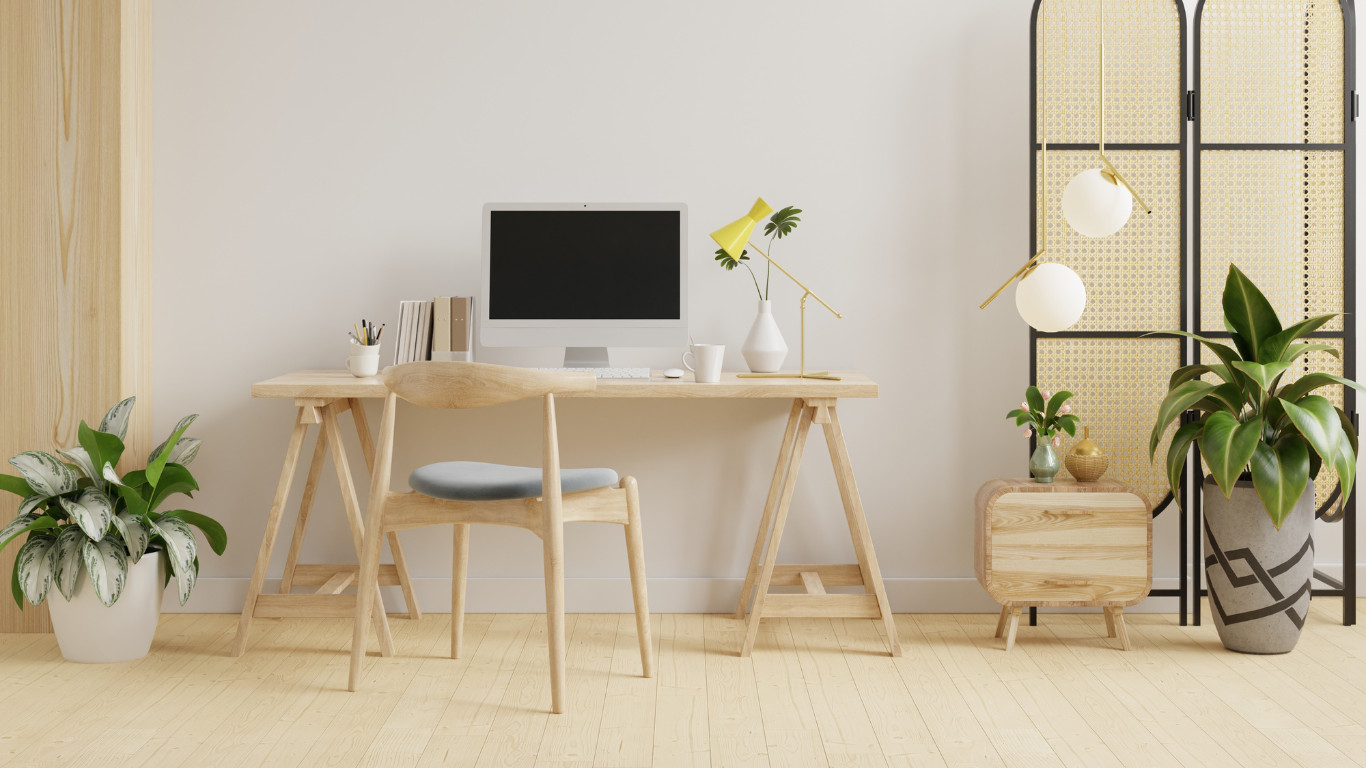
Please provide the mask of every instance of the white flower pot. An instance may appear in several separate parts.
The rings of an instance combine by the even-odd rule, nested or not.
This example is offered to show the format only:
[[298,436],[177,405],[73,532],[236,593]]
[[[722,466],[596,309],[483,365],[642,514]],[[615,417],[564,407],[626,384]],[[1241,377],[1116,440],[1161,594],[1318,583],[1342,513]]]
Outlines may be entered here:
[[759,300],[758,313],[742,347],[742,354],[751,372],[760,373],[776,372],[781,368],[788,352],[788,347],[771,313],[771,302],[767,300]]
[[136,565],[130,562],[127,580],[123,591],[112,607],[106,607],[100,602],[83,568],[70,602],[53,586],[47,600],[54,629],[62,655],[68,661],[83,663],[103,663],[135,660],[147,655],[158,623],[164,591],[163,566],[160,552],[147,552]]

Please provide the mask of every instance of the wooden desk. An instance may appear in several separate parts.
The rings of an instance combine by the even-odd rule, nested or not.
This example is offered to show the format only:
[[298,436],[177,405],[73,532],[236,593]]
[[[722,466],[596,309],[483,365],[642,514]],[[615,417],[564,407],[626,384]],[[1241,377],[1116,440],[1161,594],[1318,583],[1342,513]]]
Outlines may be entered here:
[[[748,621],[740,655],[750,655],[762,617],[840,617],[882,619],[891,654],[900,656],[900,646],[835,406],[839,398],[877,398],[878,385],[858,372],[837,371],[843,380],[783,379],[742,379],[724,372],[719,383],[699,384],[689,377],[668,380],[657,370],[650,379],[602,379],[594,391],[563,396],[578,398],[792,399],[792,404],[735,616]],[[299,409],[240,623],[234,653],[244,650],[252,616],[353,616],[354,598],[346,605],[340,593],[355,580],[355,564],[299,565],[298,554],[324,452],[322,439],[315,451],[279,595],[260,594],[306,429],[319,423],[334,456],[349,524],[359,552],[362,518],[337,424],[337,415],[350,409],[369,467],[373,460],[373,444],[359,400],[387,396],[387,389],[378,377],[357,378],[344,371],[298,371],[254,384],[252,397],[293,399]],[[858,563],[845,565],[817,564],[779,565],[775,562],[811,424],[822,425]],[[420,616],[396,533],[389,536],[396,564],[381,566],[380,584],[402,586],[411,617]],[[827,594],[825,586],[863,586],[865,594]],[[769,594],[770,586],[805,586],[806,594]],[[322,585],[316,593],[289,595],[291,585]],[[382,651],[388,625],[381,627]]]

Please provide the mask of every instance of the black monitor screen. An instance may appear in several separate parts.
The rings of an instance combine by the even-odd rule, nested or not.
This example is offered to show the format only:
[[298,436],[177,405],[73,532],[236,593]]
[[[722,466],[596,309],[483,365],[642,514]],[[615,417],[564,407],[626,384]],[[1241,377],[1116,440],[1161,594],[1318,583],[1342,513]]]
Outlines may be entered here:
[[667,320],[680,318],[680,211],[503,211],[490,211],[489,319]]

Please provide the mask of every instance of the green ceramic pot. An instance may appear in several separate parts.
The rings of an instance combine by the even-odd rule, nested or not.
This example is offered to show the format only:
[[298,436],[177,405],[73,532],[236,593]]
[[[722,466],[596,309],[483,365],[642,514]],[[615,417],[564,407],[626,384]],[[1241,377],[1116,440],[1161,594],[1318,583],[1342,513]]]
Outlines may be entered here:
[[1047,439],[1039,442],[1031,457],[1029,465],[1030,471],[1037,483],[1052,483],[1061,466],[1057,454]]

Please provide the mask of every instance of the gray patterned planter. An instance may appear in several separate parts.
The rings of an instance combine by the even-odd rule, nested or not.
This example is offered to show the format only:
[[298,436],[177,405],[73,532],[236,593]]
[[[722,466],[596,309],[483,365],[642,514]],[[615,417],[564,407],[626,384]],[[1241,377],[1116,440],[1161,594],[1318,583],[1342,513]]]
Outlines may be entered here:
[[1314,517],[1314,486],[1312,480],[1279,531],[1274,527],[1249,479],[1239,479],[1230,500],[1225,498],[1211,477],[1204,480],[1204,550],[1211,611],[1221,641],[1229,650],[1258,654],[1281,654],[1294,649],[1307,615],[1314,559],[1312,528]]

